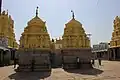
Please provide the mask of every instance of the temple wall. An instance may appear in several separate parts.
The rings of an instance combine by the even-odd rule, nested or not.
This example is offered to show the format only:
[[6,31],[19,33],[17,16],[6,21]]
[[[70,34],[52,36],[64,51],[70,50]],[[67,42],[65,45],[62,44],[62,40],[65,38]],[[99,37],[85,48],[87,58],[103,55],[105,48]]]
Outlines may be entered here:
[[[41,70],[43,69],[43,71],[45,67],[46,71],[48,69],[50,69],[50,63],[51,65],[50,58],[50,51],[46,50],[37,50],[31,51],[33,50],[23,51],[22,50],[17,52],[19,55],[18,57],[19,61],[18,66],[19,64],[18,70],[21,71],[30,71],[32,66],[34,66],[34,71],[35,70],[38,70],[36,71]],[[32,63],[33,59],[34,61],[34,65]]]

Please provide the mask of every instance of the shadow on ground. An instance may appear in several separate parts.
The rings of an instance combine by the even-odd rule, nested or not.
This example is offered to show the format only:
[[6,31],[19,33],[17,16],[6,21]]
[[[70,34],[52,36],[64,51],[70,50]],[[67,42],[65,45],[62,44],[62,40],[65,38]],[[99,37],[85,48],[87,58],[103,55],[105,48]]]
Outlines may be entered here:
[[70,73],[73,73],[86,75],[97,75],[102,73],[104,71],[94,68],[90,69],[80,69],[68,70],[64,70]]
[[9,76],[10,80],[14,79],[15,80],[38,80],[46,78],[50,76],[51,74],[50,70],[49,72],[17,72],[13,74],[12,74]]

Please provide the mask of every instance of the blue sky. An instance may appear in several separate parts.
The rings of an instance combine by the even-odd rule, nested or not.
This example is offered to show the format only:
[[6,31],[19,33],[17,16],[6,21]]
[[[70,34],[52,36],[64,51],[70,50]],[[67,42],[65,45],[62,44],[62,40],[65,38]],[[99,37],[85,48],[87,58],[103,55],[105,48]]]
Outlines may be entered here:
[[[92,44],[95,44],[101,42],[109,42],[111,38],[111,34],[113,30],[113,21],[115,17],[115,16],[120,15],[120,9],[119,11],[120,5],[119,6],[120,0],[83,0],[3,0],[2,10],[6,10],[8,9],[10,15],[11,15],[15,22],[15,29],[16,37],[17,41],[18,41],[24,29],[27,25],[27,22],[35,16],[35,12],[37,5],[39,8],[39,14],[40,18],[47,22],[46,23],[47,27],[49,33],[51,37],[58,37],[63,35],[64,28],[65,23],[66,23],[71,19],[71,15],[72,15],[70,11],[73,10],[75,13],[75,18],[82,23],[86,33],[90,33],[92,34],[91,41],[92,39]],[[98,3],[96,2],[98,1]]]

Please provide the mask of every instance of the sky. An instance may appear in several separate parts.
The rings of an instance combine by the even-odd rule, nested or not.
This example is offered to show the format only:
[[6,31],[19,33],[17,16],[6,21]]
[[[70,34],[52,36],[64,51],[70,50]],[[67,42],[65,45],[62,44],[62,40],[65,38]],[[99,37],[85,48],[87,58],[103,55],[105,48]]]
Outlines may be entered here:
[[63,35],[65,24],[71,19],[72,15],[71,10],[73,10],[74,11],[76,20],[80,21],[81,24],[82,22],[83,27],[85,30],[87,34],[92,34],[91,37],[91,44],[96,44],[100,42],[108,42],[111,40],[111,36],[113,31],[113,21],[115,17],[116,16],[120,16],[120,9],[119,11],[120,5],[119,6],[120,0],[3,0],[2,9],[7,11],[7,8],[10,15],[11,15],[13,19],[15,24],[14,23],[15,30],[16,40],[19,41],[21,34],[24,30],[24,29],[27,25],[27,22],[32,19],[35,15],[36,8],[38,5],[39,9],[39,17],[44,21],[46,21],[46,25],[49,33],[52,39],[53,38],[58,37]]

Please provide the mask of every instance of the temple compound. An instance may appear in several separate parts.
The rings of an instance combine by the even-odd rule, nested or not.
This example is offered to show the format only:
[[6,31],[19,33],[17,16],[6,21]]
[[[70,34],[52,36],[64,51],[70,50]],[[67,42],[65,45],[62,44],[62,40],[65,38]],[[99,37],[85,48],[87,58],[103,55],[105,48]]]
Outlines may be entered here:
[[48,33],[47,30],[45,23],[47,22],[42,21],[38,16],[38,6],[36,10],[36,15],[33,19],[28,22],[28,25],[24,30],[21,37],[20,38],[20,45],[19,49],[17,53],[19,54],[18,57],[19,61],[18,66],[19,64],[18,71],[39,71],[43,70],[43,71],[47,70],[51,70],[51,67],[63,67],[64,69],[73,68],[92,68],[91,61],[92,52],[91,51],[90,42],[89,38],[85,32],[83,28],[81,23],[74,18],[74,11],[73,14],[72,18],[65,26],[64,33],[61,40],[60,38],[55,40],[53,38],[51,41]]
[[90,68],[92,67],[91,62],[91,58],[92,54],[90,45],[90,41],[86,33],[85,34],[85,30],[83,28],[81,23],[75,19],[73,10],[72,13],[73,13],[72,18],[66,25],[65,23],[64,33],[62,37],[63,38],[61,54],[62,54],[63,67],[64,69],[73,68]]
[[50,54],[51,53],[50,44],[51,44],[50,37],[47,31],[46,24],[46,22],[42,21],[38,16],[38,6],[36,10],[36,15],[33,19],[28,22],[28,26],[24,28],[24,32],[20,35],[22,35],[20,38],[20,47],[18,51],[19,55],[18,57],[19,59],[19,64],[18,62],[19,68],[18,66],[18,71],[32,71],[30,70],[34,71],[49,70],[51,70]]
[[6,61],[10,61],[11,58],[13,61],[15,53],[14,50],[18,48],[18,45],[15,38],[14,27],[14,22],[10,15],[8,15],[8,11],[6,12],[7,11],[2,11],[4,12],[0,13],[0,64],[2,64],[6,62]]
[[113,23],[114,23],[113,28],[114,26],[114,29],[112,33],[112,37],[110,43],[109,57],[110,60],[115,60],[120,59],[120,53],[119,55],[120,51],[120,17],[116,16],[116,17]]

